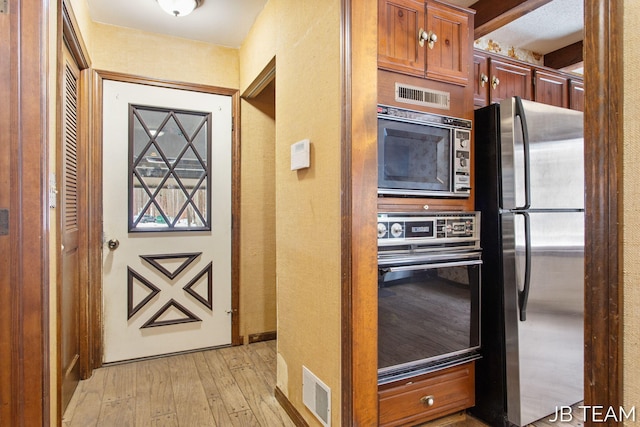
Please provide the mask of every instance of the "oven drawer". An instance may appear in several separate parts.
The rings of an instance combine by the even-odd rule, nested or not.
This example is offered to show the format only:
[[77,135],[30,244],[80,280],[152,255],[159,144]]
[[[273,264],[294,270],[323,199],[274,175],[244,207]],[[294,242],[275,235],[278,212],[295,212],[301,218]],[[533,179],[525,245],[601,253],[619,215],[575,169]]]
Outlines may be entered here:
[[379,401],[379,426],[404,426],[427,421],[437,418],[474,406],[475,402],[474,387],[474,361],[462,365],[449,368],[401,381],[380,386],[378,391]]

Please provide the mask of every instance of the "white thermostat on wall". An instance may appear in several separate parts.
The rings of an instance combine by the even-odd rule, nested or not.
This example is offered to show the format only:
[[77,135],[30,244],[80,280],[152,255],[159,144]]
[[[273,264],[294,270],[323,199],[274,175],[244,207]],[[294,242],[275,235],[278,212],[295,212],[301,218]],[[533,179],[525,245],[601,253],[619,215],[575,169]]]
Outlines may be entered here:
[[307,168],[310,166],[310,139],[305,139],[291,145],[291,171]]

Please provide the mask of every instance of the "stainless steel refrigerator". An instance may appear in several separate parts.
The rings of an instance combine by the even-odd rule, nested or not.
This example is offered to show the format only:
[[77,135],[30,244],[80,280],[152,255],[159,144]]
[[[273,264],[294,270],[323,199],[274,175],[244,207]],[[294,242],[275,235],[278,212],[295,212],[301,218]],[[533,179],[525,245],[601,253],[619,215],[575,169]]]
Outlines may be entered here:
[[515,97],[475,111],[475,185],[476,207],[481,213],[481,243],[483,250],[481,309],[482,359],[476,363],[476,405],[472,413],[493,426],[517,425],[522,426],[555,413],[557,407],[575,404],[583,399],[584,205],[583,113],[524,100]]

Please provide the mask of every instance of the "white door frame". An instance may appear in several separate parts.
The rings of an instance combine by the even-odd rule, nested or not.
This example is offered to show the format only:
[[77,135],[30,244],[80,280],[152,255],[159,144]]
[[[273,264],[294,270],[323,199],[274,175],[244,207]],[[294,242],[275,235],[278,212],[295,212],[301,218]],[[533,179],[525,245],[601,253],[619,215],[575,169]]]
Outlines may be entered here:
[[[231,207],[232,213],[231,228],[231,306],[232,312],[231,341],[232,345],[241,345],[243,340],[239,333],[239,255],[240,231],[239,227],[240,203],[240,177],[239,94],[239,90],[219,87],[153,79],[125,74],[96,70],[93,76],[93,91],[95,95],[92,104],[94,123],[91,133],[92,137],[91,160],[91,194],[98,200],[92,203],[89,232],[92,244],[102,248],[102,166],[102,84],[104,80],[110,80],[214,94],[231,96],[232,101],[232,194]],[[91,343],[93,368],[101,367],[104,348],[104,340],[102,330],[103,315],[102,310],[102,259],[101,250],[93,251],[90,269],[89,298],[89,329],[93,338]]]

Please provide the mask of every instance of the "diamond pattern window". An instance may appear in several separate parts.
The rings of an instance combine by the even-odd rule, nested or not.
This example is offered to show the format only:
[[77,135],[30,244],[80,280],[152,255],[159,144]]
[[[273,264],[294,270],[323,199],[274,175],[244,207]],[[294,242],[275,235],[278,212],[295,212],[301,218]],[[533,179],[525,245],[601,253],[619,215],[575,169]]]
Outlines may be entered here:
[[168,231],[195,231],[210,230],[211,218],[211,157],[211,113],[206,112],[188,111],[137,105],[129,105],[129,232]]

